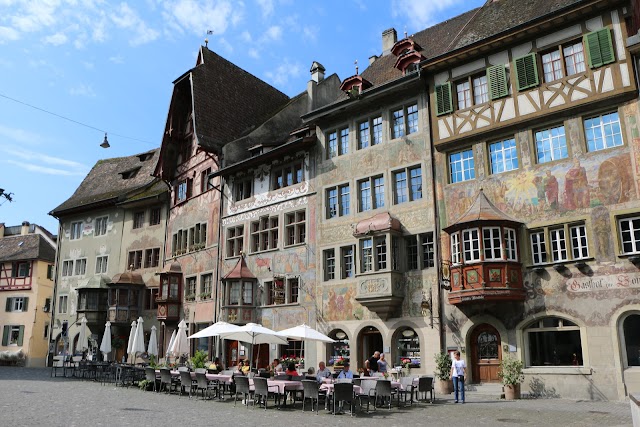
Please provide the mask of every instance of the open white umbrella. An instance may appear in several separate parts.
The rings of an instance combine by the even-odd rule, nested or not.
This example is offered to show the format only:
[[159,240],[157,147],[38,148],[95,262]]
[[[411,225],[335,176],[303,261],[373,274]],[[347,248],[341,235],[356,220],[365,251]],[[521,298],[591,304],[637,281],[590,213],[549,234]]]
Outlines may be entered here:
[[303,324],[291,328],[280,331],[278,333],[291,339],[302,340],[303,344],[302,349],[302,353],[306,359],[306,355],[304,351],[306,347],[306,340],[319,342],[332,343],[336,341],[326,335],[321,333],[305,324]]
[[84,350],[88,349],[88,344],[87,329],[86,327],[87,321],[86,317],[82,317],[80,329],[78,342],[76,350],[84,351]]
[[186,322],[183,319],[178,325],[178,331],[176,335],[175,340],[171,348],[171,352],[176,358],[184,354],[188,354],[190,350],[186,331],[187,327]]
[[131,354],[133,346],[133,342],[135,337],[136,329],[137,324],[135,320],[131,322],[131,328],[129,337],[127,345],[127,355]]
[[145,353],[144,338],[144,327],[143,325],[144,321],[142,317],[139,317],[137,323],[133,342],[131,352],[130,352],[133,356],[133,364],[138,354],[139,353]]
[[112,351],[111,338],[111,324],[108,320],[105,325],[105,329],[104,334],[101,341],[100,350],[103,354],[103,359],[107,360],[107,354],[111,352]]
[[158,353],[158,346],[156,328],[155,326],[152,326],[151,331],[148,347],[147,353],[150,355],[154,355],[157,359]]
[[228,322],[219,321],[200,331],[188,337],[188,339],[204,338],[209,337],[219,336],[222,334],[234,332],[240,328],[239,326],[227,323]]
[[253,364],[253,344],[275,344],[288,345],[288,340],[277,332],[258,324],[253,323],[249,323],[240,327],[236,331],[220,334],[220,337],[225,339],[232,340],[243,341],[241,342],[251,343],[251,367]]

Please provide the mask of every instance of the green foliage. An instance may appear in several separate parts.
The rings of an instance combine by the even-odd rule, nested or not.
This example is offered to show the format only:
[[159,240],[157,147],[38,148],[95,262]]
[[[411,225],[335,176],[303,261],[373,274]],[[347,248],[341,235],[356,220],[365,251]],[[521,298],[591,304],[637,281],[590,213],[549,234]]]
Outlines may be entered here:
[[160,366],[157,364],[156,356],[154,355],[149,355],[149,367],[156,369]]
[[115,335],[112,335],[111,342],[113,350],[114,349],[124,348],[125,347],[125,343],[123,338],[119,336]]
[[198,350],[190,360],[190,366],[195,369],[200,368],[205,368],[206,366],[206,362],[208,358],[208,356],[207,352],[200,350]]
[[148,386],[152,384],[151,381],[145,379],[138,382],[138,386],[141,390],[145,390],[149,387]]
[[503,385],[513,385],[521,383],[524,381],[523,367],[523,363],[521,360],[511,357],[506,357],[502,359],[499,368],[498,375],[502,380]]
[[450,355],[445,352],[443,353],[437,353],[434,355],[436,364],[436,370],[434,373],[437,379],[444,380],[450,380],[451,367],[452,363]]

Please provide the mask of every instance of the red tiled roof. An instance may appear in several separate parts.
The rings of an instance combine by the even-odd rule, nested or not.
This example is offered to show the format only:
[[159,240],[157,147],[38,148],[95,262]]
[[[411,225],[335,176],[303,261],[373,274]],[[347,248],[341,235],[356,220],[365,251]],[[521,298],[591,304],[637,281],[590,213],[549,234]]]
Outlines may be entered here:
[[352,235],[357,236],[365,235],[371,233],[391,230],[401,232],[401,225],[398,219],[394,218],[388,212],[384,212],[358,222]]
[[223,280],[244,278],[249,279],[256,279],[256,276],[250,271],[245,262],[244,257],[241,257],[238,261],[235,267],[227,274],[223,278]]
[[442,229],[447,232],[456,230],[477,222],[507,222],[515,224],[519,224],[522,223],[512,218],[500,210],[487,198],[482,189],[481,188],[472,206],[464,213],[454,223]]

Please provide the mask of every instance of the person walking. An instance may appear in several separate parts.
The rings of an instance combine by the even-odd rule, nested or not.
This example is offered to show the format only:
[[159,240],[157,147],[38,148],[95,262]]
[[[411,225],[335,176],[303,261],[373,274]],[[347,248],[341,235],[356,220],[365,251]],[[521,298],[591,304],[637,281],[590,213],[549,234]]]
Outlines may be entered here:
[[465,402],[465,393],[464,384],[466,372],[466,365],[465,361],[460,359],[460,351],[455,351],[454,356],[454,360],[452,361],[451,372],[451,376],[453,381],[454,391],[454,403],[459,403],[459,393],[460,395],[460,402],[464,404]]
[[388,363],[386,362],[384,353],[382,353],[380,354],[380,358],[378,361],[378,372],[384,374],[388,372]]
[[380,356],[380,352],[379,351],[375,351],[373,355],[368,359],[369,364],[368,368],[371,376],[375,376],[373,375],[378,372],[378,361]]

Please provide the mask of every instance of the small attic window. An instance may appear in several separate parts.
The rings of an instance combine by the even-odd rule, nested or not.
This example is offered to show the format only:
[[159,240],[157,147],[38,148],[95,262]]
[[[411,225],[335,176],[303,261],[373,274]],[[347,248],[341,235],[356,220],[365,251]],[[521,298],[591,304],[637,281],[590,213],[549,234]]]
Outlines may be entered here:
[[140,169],[139,167],[127,171],[121,172],[120,173],[120,174],[124,180],[130,179],[136,176]]
[[153,156],[153,152],[147,152],[149,153],[144,153],[137,156],[141,162],[144,162],[150,160]]

